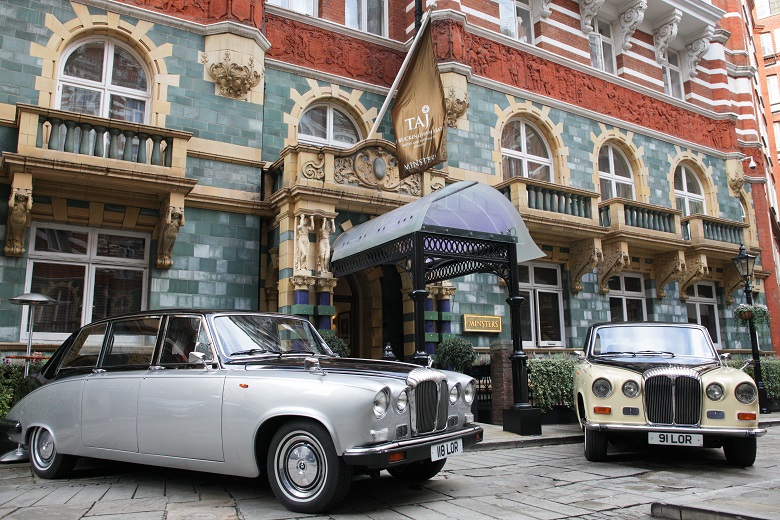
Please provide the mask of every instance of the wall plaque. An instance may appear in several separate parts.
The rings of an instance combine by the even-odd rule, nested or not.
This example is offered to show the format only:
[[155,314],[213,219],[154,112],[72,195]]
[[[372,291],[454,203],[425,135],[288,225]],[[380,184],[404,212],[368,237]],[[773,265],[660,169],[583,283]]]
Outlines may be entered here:
[[489,316],[479,315],[463,314],[463,328],[464,332],[481,332],[500,333],[502,330],[502,320],[500,316]]

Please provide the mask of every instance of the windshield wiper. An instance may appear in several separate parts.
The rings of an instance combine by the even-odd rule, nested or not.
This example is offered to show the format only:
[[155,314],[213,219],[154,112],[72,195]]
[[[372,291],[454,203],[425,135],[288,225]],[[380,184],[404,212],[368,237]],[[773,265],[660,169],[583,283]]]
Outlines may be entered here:
[[249,355],[268,352],[267,350],[259,348],[253,348],[251,349],[243,350],[231,353],[230,356],[243,355]]
[[598,354],[596,355],[600,357],[609,356],[609,357],[616,356],[627,356],[636,357],[636,353],[632,352],[607,352],[605,353]]
[[675,353],[668,351],[657,351],[643,350],[645,351],[640,351],[635,354],[642,355],[667,355],[671,357],[675,357]]
[[311,352],[313,351],[304,350],[302,351],[290,351],[280,352],[281,357],[282,356],[289,355],[320,355],[319,353]]

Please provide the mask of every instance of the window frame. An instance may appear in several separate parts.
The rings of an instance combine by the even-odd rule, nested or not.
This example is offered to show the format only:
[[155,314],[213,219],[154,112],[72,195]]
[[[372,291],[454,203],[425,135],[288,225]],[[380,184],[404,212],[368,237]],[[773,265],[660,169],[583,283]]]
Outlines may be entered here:
[[[530,179],[529,172],[528,163],[531,162],[542,164],[548,167],[549,175],[547,182],[554,182],[554,173],[552,155],[551,149],[545,135],[538,126],[527,119],[520,117],[509,119],[502,129],[501,139],[502,177],[505,180],[518,176],[506,177],[504,170],[504,158],[507,157],[521,162],[523,173],[522,178]],[[506,128],[512,123],[518,123],[522,123],[521,130],[521,141],[523,150],[519,151],[504,146],[503,139],[503,135]],[[547,158],[528,153],[526,149],[527,139],[527,133],[526,129],[529,125],[538,136],[543,144],[548,155]]]
[[[612,35],[613,31],[612,24],[606,20],[598,18],[594,18],[593,23],[593,29],[588,36],[591,61],[591,66],[608,74],[617,75],[617,69],[615,47],[615,42]],[[609,56],[605,56],[605,46],[610,48]],[[609,27],[609,35],[605,35],[603,29]]]
[[[627,156],[619,147],[612,143],[608,142],[603,144],[596,159],[600,158],[601,150],[606,148],[608,152],[609,166],[609,171],[605,172],[601,170],[600,161],[598,161],[599,188],[599,192],[601,192],[601,188],[600,184],[602,179],[610,182],[613,195],[607,198],[601,193],[602,200],[608,200],[612,198],[618,198],[617,184],[626,185],[631,185],[631,200],[636,201],[636,188],[634,180],[634,173],[631,168],[631,164]],[[619,179],[626,179],[626,178],[616,174],[614,156],[617,152],[625,162],[630,174],[630,183]]]
[[[298,9],[294,7],[290,6],[291,0],[267,0],[269,4],[275,5],[281,8],[314,17],[318,17],[318,2],[315,0],[305,0],[310,5],[306,6],[311,8],[311,12],[307,11]],[[299,2],[301,0],[296,0]]]
[[[535,347],[545,348],[549,347],[566,348],[565,319],[563,301],[563,290],[561,266],[556,264],[542,263],[522,263],[519,267],[528,267],[528,281],[522,281],[518,283],[520,293],[529,295],[526,303],[522,306],[527,308],[530,319],[530,340],[523,340]],[[558,305],[559,323],[557,324],[560,341],[541,339],[540,322],[541,324],[539,298],[539,294],[553,294],[557,295]],[[555,286],[538,282],[536,282],[535,268],[551,269],[556,271],[557,284]]]
[[[675,169],[675,173],[673,177],[673,186],[675,201],[675,208],[683,212],[683,217],[690,216],[696,214],[707,215],[707,209],[705,193],[697,172],[692,168],[681,162]],[[701,192],[701,195],[689,192],[687,179],[688,177],[687,172],[688,170],[696,181]],[[690,208],[691,200],[701,203],[702,209],[701,213],[691,213]],[[680,172],[684,190],[678,190],[674,184],[674,177],[675,179],[679,170]],[[677,201],[681,197],[684,201],[684,208],[677,207]]]
[[[611,286],[608,295],[610,302],[610,320],[614,321],[611,311],[612,305],[611,299],[620,299],[622,304],[623,322],[647,321],[647,303],[645,277],[640,273],[619,273],[610,278],[608,283],[615,279],[620,280],[620,288],[616,289]],[[642,316],[641,320],[627,320],[628,310],[627,304],[628,300],[641,300],[642,310]],[[642,288],[638,291],[633,291],[626,289],[625,279],[638,279]]]
[[682,71],[680,58],[680,54],[676,51],[668,50],[667,55],[667,62],[662,67],[665,94],[674,98],[684,100],[685,94],[682,78]]
[[[713,307],[713,320],[717,338],[712,338],[714,346],[720,351],[722,333],[720,330],[720,310],[717,300],[717,294],[715,282],[709,281],[700,281],[688,288],[692,290],[692,294],[688,294],[686,302],[686,308],[688,323],[697,324],[702,325],[701,314],[701,305],[709,305]],[[706,286],[711,288],[712,292],[712,297],[702,296],[699,293],[700,286]],[[689,310],[689,306],[694,306],[696,310],[696,321],[691,321],[691,316]]]
[[[499,32],[503,35],[523,43],[531,45],[535,45],[534,30],[534,12],[532,4],[532,0],[498,0],[499,14]],[[523,11],[527,14],[528,28],[522,22],[518,24],[518,11]],[[525,39],[520,38],[518,29],[518,25],[523,25],[526,33]],[[507,24],[501,22],[506,20]],[[521,16],[520,20],[525,21]]]
[[348,18],[347,13],[349,6],[349,0],[346,0],[344,4],[345,14],[345,26],[365,33],[383,37],[388,37],[389,32],[388,9],[388,0],[380,0],[382,3],[382,25],[380,33],[374,33],[368,30],[368,4],[369,0],[353,0],[357,3],[361,4],[361,16],[357,27],[348,24],[347,21]]
[[[332,103],[314,103],[306,108],[301,115],[301,120],[310,111],[322,107],[326,107],[326,137],[324,138],[301,133],[301,128],[299,123],[297,135],[299,143],[313,144],[319,146],[331,146],[341,148],[350,148],[362,140],[363,136],[359,126],[349,112]],[[355,131],[357,139],[355,143],[351,143],[343,141],[338,141],[334,139],[333,124],[334,119],[333,114],[334,110],[345,116],[352,125]]]

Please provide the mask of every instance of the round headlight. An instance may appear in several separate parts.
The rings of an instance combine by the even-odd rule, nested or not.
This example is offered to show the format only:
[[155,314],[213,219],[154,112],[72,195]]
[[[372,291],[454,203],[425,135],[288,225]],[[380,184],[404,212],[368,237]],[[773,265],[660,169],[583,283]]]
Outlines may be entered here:
[[622,386],[622,390],[623,394],[627,397],[632,398],[636,397],[639,393],[639,385],[636,381],[632,380],[627,380]]
[[398,396],[396,403],[396,408],[397,412],[402,413],[407,409],[409,401],[409,395],[407,389],[404,389]]
[[612,392],[612,385],[607,379],[603,378],[598,378],[593,382],[592,386],[592,390],[595,396],[599,398],[606,398],[610,396]]
[[709,399],[714,401],[718,401],[722,399],[724,395],[724,389],[722,385],[718,383],[712,383],[706,387],[706,394]]
[[460,386],[461,385],[457,384],[452,386],[450,390],[449,397],[450,404],[455,404],[460,396]]
[[740,403],[745,404],[750,404],[756,400],[757,392],[755,387],[752,383],[744,382],[736,386],[735,392],[735,396]]
[[467,404],[471,404],[474,400],[476,392],[476,385],[473,380],[467,384],[464,390],[463,400]]
[[386,388],[378,392],[375,397],[373,403],[373,413],[377,419],[384,417],[387,411],[389,402],[389,390]]

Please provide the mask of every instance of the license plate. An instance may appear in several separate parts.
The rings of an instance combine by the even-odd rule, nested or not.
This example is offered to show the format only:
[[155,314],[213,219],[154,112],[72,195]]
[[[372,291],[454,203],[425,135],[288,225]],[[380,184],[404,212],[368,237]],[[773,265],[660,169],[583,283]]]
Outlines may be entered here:
[[461,438],[456,440],[450,441],[431,446],[431,460],[434,461],[453,456],[459,455],[463,453],[463,443]]
[[648,443],[656,445],[669,445],[690,446],[703,447],[703,435],[699,434],[673,433],[648,432]]

